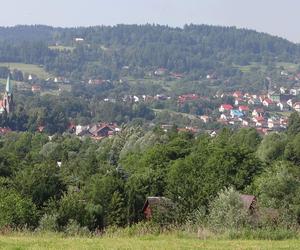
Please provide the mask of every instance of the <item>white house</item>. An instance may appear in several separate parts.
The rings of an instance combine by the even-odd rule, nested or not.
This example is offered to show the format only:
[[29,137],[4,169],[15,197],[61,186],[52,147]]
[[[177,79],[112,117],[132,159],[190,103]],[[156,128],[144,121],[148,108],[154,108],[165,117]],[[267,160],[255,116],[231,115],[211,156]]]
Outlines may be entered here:
[[295,96],[299,94],[299,90],[297,89],[290,89],[290,94]]
[[279,102],[278,104],[277,102],[277,107],[279,107],[281,111],[285,108],[284,107],[283,103]]
[[293,107],[293,103],[292,99],[290,99],[287,101],[287,105],[290,105],[288,106]]

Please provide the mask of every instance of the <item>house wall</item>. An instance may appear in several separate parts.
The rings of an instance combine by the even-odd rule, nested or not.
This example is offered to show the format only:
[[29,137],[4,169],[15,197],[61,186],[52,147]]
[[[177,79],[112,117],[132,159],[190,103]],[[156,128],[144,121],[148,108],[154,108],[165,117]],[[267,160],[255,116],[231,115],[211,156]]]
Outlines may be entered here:
[[144,210],[144,214],[146,219],[151,219],[152,213],[151,209],[148,205]]

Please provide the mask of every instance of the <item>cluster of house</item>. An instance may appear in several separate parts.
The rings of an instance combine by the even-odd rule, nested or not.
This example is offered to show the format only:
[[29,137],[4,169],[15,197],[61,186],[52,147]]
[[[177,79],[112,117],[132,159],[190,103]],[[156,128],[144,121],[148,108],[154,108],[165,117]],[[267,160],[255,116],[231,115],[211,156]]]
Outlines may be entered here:
[[[259,95],[239,92],[238,90],[231,95],[234,99],[234,105],[228,104],[222,104],[219,108],[220,116],[218,121],[224,124],[231,125],[236,125],[244,127],[255,127],[265,133],[269,131],[279,131],[285,129],[287,126],[288,117],[282,111],[286,112],[286,113],[293,110],[300,111],[300,102],[295,101],[297,96],[286,92],[285,88],[280,88],[280,93],[272,91],[265,95]],[[206,124],[209,120],[209,117],[203,115],[201,118]],[[280,115],[271,111],[281,111]]]
[[88,125],[78,125],[70,124],[69,128],[69,132],[74,134],[80,137],[89,137],[96,140],[100,140],[107,137],[110,137],[121,131],[121,128],[118,127],[117,124],[113,123],[96,123],[98,124]]

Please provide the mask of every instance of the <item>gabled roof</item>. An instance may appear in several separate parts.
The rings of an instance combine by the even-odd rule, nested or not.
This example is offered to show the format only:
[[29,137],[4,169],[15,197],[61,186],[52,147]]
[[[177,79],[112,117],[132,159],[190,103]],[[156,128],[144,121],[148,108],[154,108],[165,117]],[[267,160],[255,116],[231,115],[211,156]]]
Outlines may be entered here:
[[173,203],[169,198],[163,197],[147,197],[147,198],[145,202],[143,207],[143,211],[148,207],[146,206],[150,206],[162,204],[167,204],[165,203],[169,204]]
[[272,104],[273,102],[271,99],[267,98],[263,101],[269,104]]
[[233,106],[229,104],[222,104],[221,107],[222,108],[226,110],[230,110],[233,109]]
[[249,210],[250,209],[252,204],[255,202],[256,202],[256,197],[253,195],[240,195],[240,197],[243,203],[245,209]]
[[239,105],[239,110],[244,111],[249,111],[249,107],[247,106],[242,106],[244,105],[240,106]]

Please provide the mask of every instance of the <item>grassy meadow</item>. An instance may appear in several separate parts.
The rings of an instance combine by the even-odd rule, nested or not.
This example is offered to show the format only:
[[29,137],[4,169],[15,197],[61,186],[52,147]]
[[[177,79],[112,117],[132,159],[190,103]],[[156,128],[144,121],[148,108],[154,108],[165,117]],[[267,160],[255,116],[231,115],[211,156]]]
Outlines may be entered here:
[[173,235],[169,235],[132,237],[64,237],[56,234],[34,235],[15,234],[8,236],[0,236],[0,249],[29,249],[33,250],[46,249],[70,249],[74,250],[79,249],[144,249],[142,250],[151,249],[221,249],[251,249],[255,250],[264,249],[300,249],[300,241],[296,240],[271,241],[267,240],[201,240],[196,238],[182,237]]
[[37,65],[32,64],[16,63],[2,62],[4,63],[0,63],[0,67],[9,67],[11,70],[16,69],[17,69],[23,72],[24,73],[36,75],[38,78],[42,79],[46,79],[50,77],[51,75],[43,69],[44,68]]

